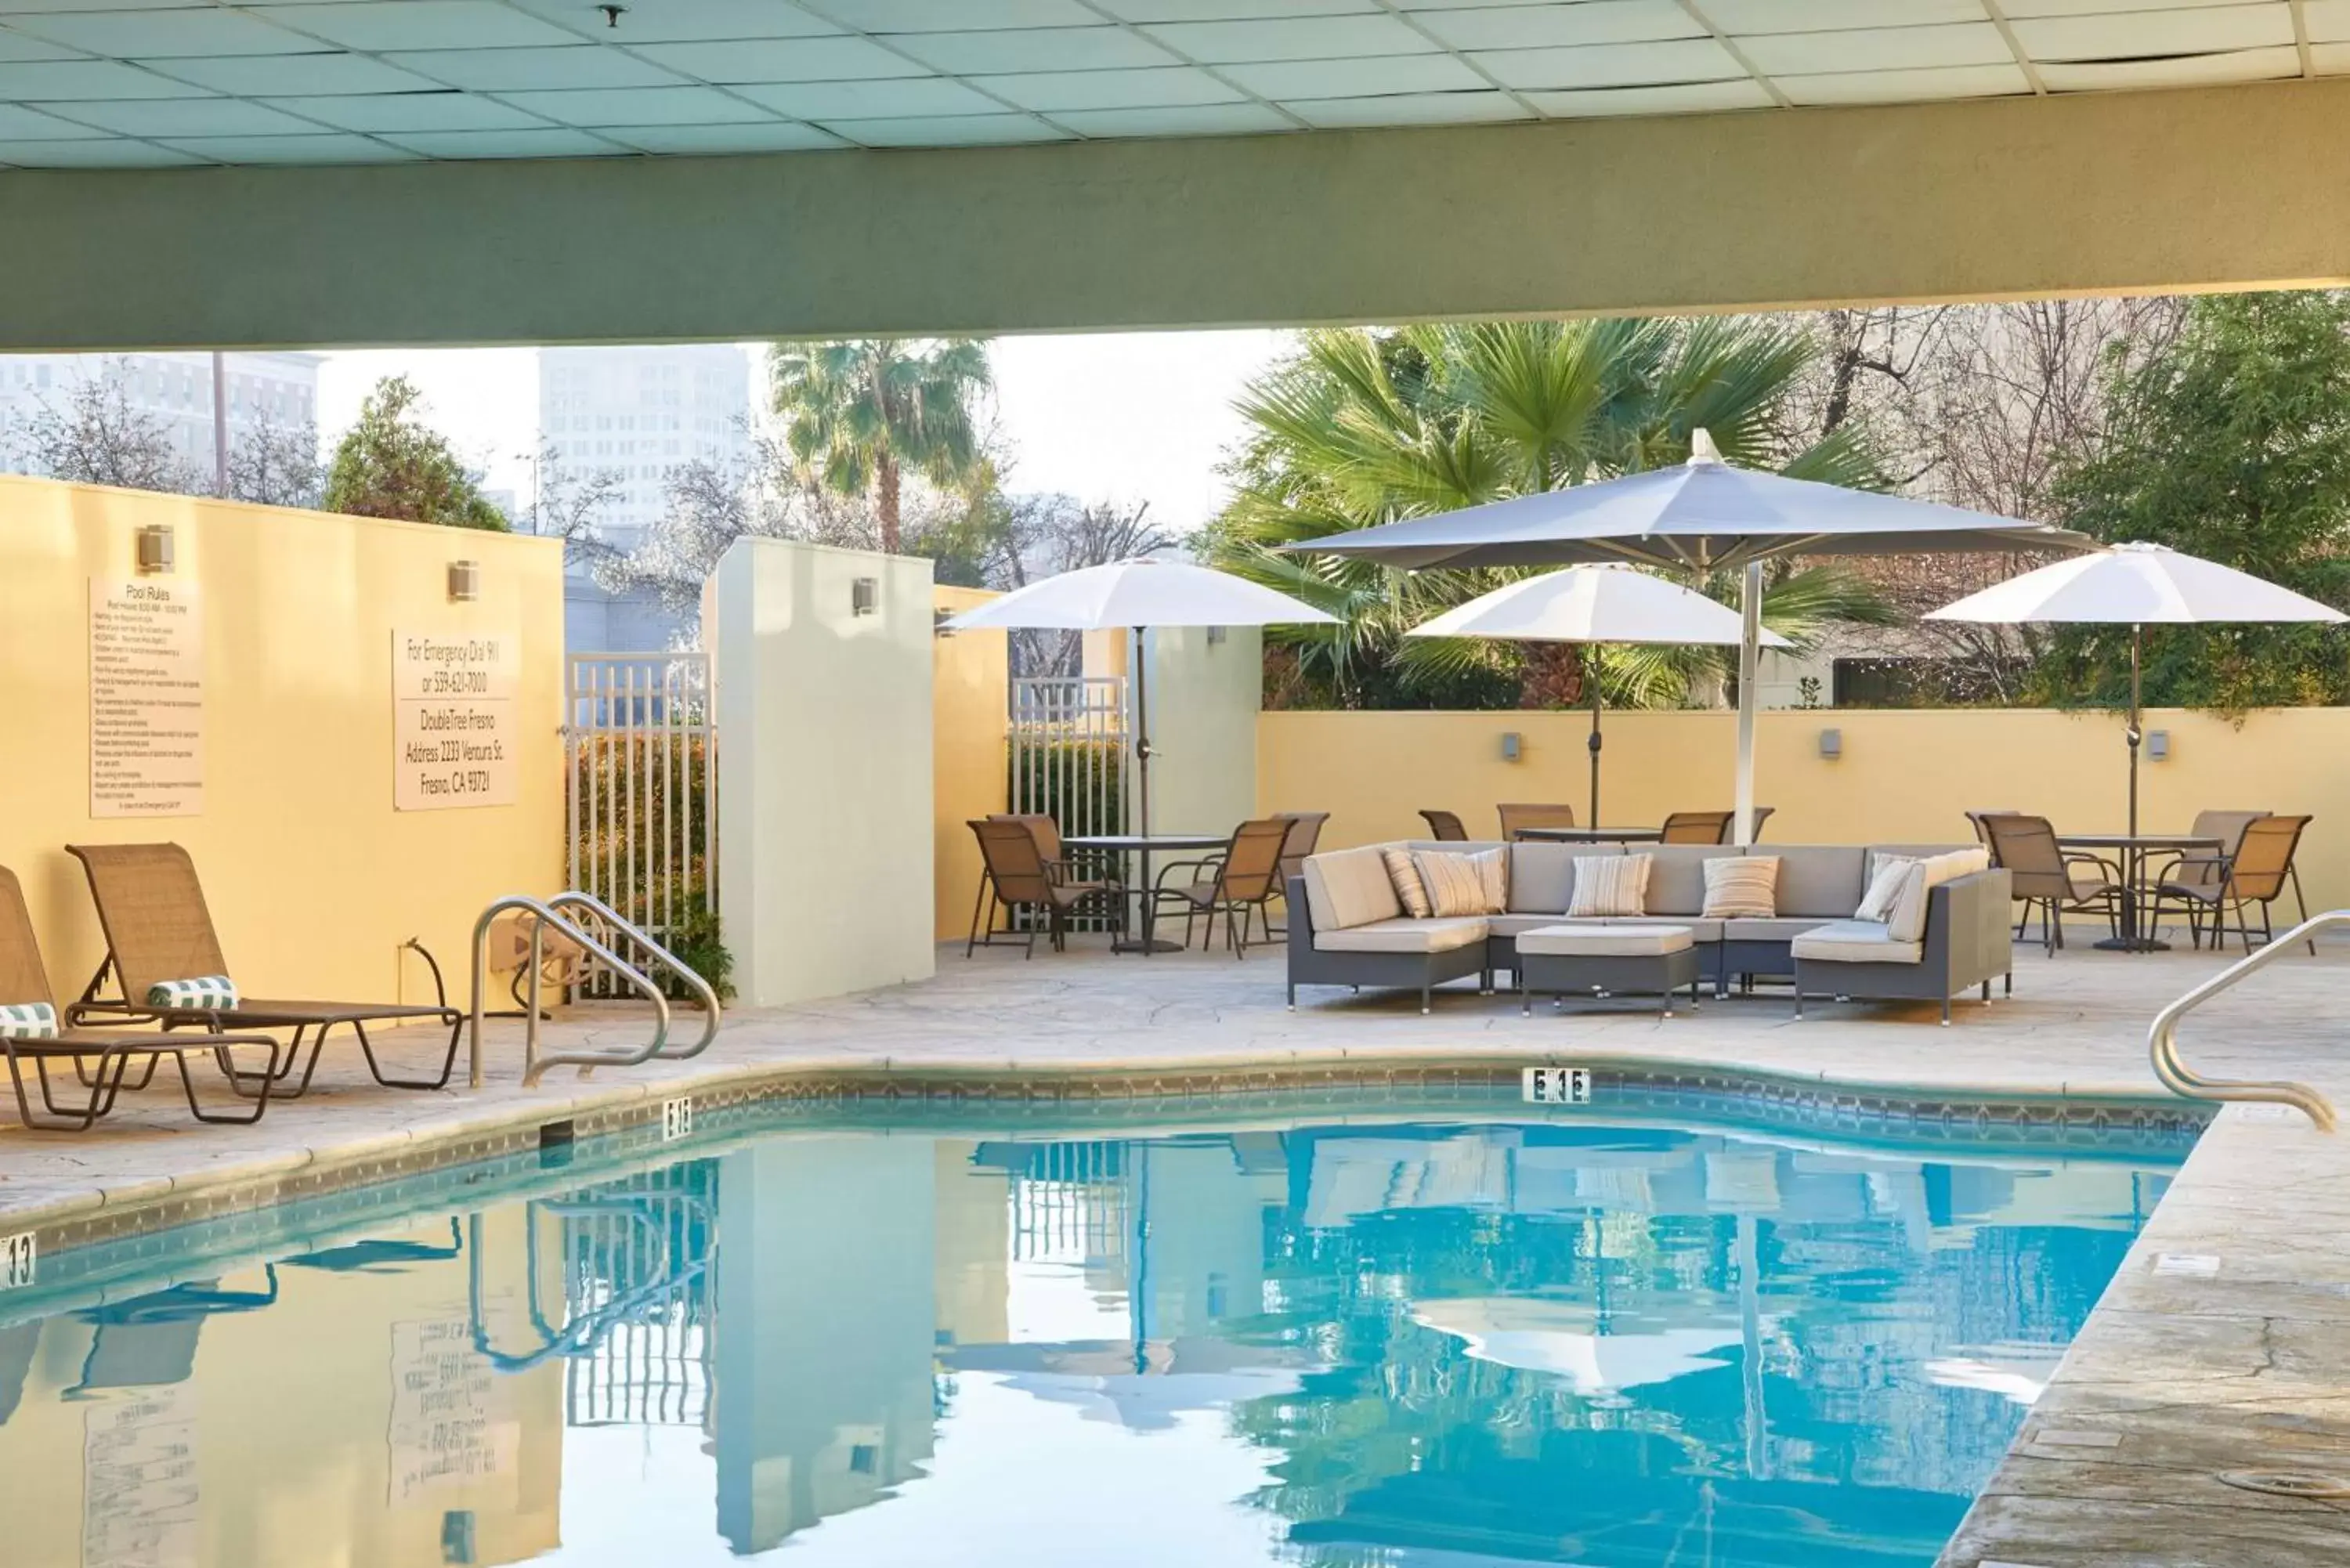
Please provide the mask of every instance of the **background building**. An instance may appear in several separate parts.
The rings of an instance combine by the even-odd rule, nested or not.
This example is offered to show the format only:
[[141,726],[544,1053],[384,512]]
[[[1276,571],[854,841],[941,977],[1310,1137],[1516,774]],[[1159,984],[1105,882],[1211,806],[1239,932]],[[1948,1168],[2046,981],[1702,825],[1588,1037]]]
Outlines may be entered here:
[[[541,441],[549,461],[575,483],[608,472],[619,482],[613,498],[599,512],[596,525],[605,543],[622,551],[634,549],[663,514],[666,483],[683,464],[697,461],[734,471],[746,460],[750,449],[751,363],[743,348],[733,344],[542,349],[538,357]],[[574,563],[566,573],[566,641],[570,652],[658,650],[676,644],[687,630],[647,592],[615,595],[596,583],[584,565]]]
[[[212,354],[206,351],[105,355],[17,355],[0,358],[0,470],[35,473],[26,441],[29,427],[46,408],[62,409],[77,385],[103,379],[110,368],[120,367],[127,399],[133,410],[160,421],[169,431],[174,450],[202,476],[214,472]],[[318,355],[296,352],[234,352],[225,356],[229,448],[265,423],[282,431],[316,424]]]

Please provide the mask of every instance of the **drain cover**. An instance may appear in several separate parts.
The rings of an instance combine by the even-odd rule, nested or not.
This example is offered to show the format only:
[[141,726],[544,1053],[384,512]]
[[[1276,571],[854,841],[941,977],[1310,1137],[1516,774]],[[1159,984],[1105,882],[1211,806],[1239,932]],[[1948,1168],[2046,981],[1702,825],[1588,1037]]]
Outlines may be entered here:
[[2288,1470],[2235,1470],[2219,1473],[2218,1479],[2223,1483],[2239,1490],[2309,1500],[2350,1500],[2350,1478],[2316,1472]]

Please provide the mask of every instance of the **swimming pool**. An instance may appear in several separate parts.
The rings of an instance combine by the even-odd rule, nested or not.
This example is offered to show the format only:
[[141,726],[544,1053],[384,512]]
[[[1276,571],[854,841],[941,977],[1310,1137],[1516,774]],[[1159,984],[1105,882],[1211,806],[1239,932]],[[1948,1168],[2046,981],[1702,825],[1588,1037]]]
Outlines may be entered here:
[[1679,1123],[1603,1105],[1576,1114],[1493,1104],[1437,1114],[1260,1115],[1151,1130],[957,1125],[896,1113],[736,1128],[663,1150],[554,1150],[284,1214],[265,1245],[204,1226],[51,1260],[38,1291],[0,1296],[0,1505],[11,1568],[712,1563],[782,1550],[802,1564],[1590,1564],[1924,1568],[1965,1511],[2168,1181],[2184,1139],[2107,1137],[2058,1151],[2000,1143],[1901,1149]]

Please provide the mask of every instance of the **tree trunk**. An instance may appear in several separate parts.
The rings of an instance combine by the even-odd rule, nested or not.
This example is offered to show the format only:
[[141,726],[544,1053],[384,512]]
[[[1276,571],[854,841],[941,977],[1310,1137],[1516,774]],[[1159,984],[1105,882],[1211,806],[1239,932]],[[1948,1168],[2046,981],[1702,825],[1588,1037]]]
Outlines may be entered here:
[[900,553],[900,476],[899,467],[891,457],[884,453],[878,463],[877,484],[881,551],[892,555]]

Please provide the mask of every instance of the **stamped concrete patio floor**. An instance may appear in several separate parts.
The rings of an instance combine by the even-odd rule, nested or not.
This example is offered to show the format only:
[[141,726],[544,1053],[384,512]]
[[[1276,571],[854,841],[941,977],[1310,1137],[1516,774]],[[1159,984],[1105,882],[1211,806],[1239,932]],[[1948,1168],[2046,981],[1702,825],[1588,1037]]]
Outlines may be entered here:
[[[1947,1030],[1929,1007],[1817,1003],[1797,1023],[1783,992],[1732,999],[1664,1021],[1638,999],[1520,1013],[1514,998],[1450,989],[1424,1018],[1412,999],[1313,989],[1284,1012],[1280,952],[1119,958],[1085,944],[1064,955],[942,949],[936,980],[786,1009],[732,1014],[711,1050],[694,1061],[519,1085],[520,1024],[492,1026],[486,1088],[412,1094],[373,1086],[349,1046],[331,1051],[312,1093],[245,1128],[193,1126],[173,1085],[129,1096],[115,1118],[81,1137],[0,1129],[0,1231],[43,1228],[327,1170],[665,1097],[803,1073],[1036,1074],[1244,1066],[1611,1059],[1695,1064],[1930,1094],[2156,1096],[2145,1036],[2156,1008],[2220,967],[2209,954],[2019,953],[2013,999],[1960,1005]],[[1956,1568],[2001,1563],[2054,1568],[2211,1568],[2350,1563],[2350,1132],[2327,1137],[2276,1106],[2233,1106],[2221,1115],[2189,1158],[1942,1560]],[[2321,957],[2291,956],[2194,1015],[2182,1038],[2189,1061],[2213,1076],[2303,1079],[2350,1106],[2350,949],[2321,948]],[[544,1032],[549,1045],[641,1039],[642,1013],[585,1009]],[[400,1032],[386,1053],[410,1071],[433,1054],[421,1031]]]

